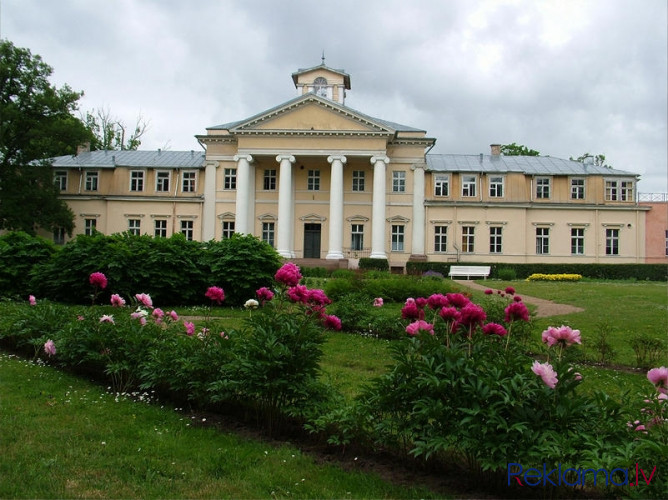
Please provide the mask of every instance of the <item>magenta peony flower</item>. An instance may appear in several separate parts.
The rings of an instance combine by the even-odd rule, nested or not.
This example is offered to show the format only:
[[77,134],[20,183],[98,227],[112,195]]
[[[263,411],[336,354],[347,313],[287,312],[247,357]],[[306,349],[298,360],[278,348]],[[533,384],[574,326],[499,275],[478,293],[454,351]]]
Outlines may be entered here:
[[100,323],[108,323],[115,324],[113,317],[113,315],[102,315],[99,320]]
[[55,344],[53,340],[49,339],[45,343],[43,347],[45,352],[47,355],[52,356],[56,354],[56,348]]
[[113,307],[123,307],[126,303],[125,301],[120,295],[116,294],[112,294],[110,302]]
[[494,293],[492,289],[487,289],[483,292],[487,295],[492,295]]
[[486,314],[483,308],[476,304],[469,302],[460,311],[460,317],[459,322],[464,325],[470,328],[476,325],[481,325],[486,318]]
[[648,371],[647,376],[648,380],[658,389],[658,391],[664,394],[668,394],[668,369],[664,366],[660,366],[662,367],[652,369]]
[[95,272],[89,275],[89,280],[90,284],[101,289],[105,289],[107,286],[107,278],[103,273],[99,272]]
[[323,319],[323,324],[325,328],[338,331],[341,330],[342,326],[341,320],[337,316],[333,315],[325,315]]
[[518,295],[515,295],[513,298],[514,301],[516,302],[520,302],[522,301],[522,297]]
[[419,320],[410,324],[406,327],[406,331],[409,335],[414,336],[418,335],[420,331],[424,331],[430,334],[430,335],[434,335],[434,328],[433,324],[431,324],[423,320]]
[[507,335],[507,331],[502,325],[495,323],[486,323],[482,328],[483,333],[486,335],[496,335],[500,337]]
[[427,304],[427,299],[423,297],[418,297],[415,301],[416,304],[419,309],[423,309]]
[[135,297],[137,301],[146,307],[151,308],[153,308],[152,300],[150,296],[150,295],[143,293],[139,294],[136,294]]
[[313,289],[308,290],[307,299],[307,303],[320,306],[326,306],[332,302],[326,295],[324,291],[320,289]]
[[447,322],[454,321],[459,321],[461,314],[455,307],[444,307],[440,310],[439,314],[443,320]]
[[256,291],[259,300],[263,303],[266,301],[269,301],[273,299],[274,294],[271,290],[266,287],[262,287]]
[[186,321],[184,321],[184,325],[186,329],[186,333],[189,337],[190,336],[194,335],[195,330],[195,326],[194,323]]
[[518,320],[529,321],[529,312],[526,306],[523,302],[511,302],[505,309],[505,319],[506,323]]
[[219,306],[225,298],[224,292],[222,288],[215,286],[210,286],[205,294],[205,296],[213,302],[216,302]]
[[575,343],[581,344],[580,330],[574,330],[567,326],[562,325],[561,327],[557,328],[551,326],[546,330],[542,332],[541,339],[545,343],[550,347],[560,343],[563,347],[568,347]]
[[308,298],[309,292],[308,288],[304,285],[296,285],[289,288],[286,293],[289,299],[294,302],[305,303]]
[[155,308],[152,313],[152,317],[153,316],[158,319],[162,319],[163,318],[165,314],[163,310],[159,308]]
[[178,321],[179,319],[179,317],[177,313],[173,310],[169,313],[170,318],[174,321]]
[[413,299],[409,299],[404,306],[401,310],[401,315],[402,319],[420,319],[420,313],[422,312],[417,306]]
[[511,295],[515,294],[515,289],[511,286],[509,286],[505,288],[505,293]]
[[440,309],[449,305],[448,300],[446,296],[442,294],[434,294],[427,298],[427,305],[432,309]]
[[460,309],[467,305],[471,301],[467,297],[462,294],[456,293],[447,293],[446,297],[450,305],[459,309]]
[[36,304],[36,299],[34,295],[29,295],[29,302],[30,306],[35,306]]
[[558,382],[557,374],[554,370],[551,364],[547,363],[539,363],[538,361],[534,361],[531,369],[536,375],[540,376],[545,384],[553,390]]
[[287,262],[276,272],[275,276],[275,280],[280,283],[290,287],[296,286],[302,278],[299,267],[291,262]]
[[374,299],[373,306],[376,307],[382,307],[384,303],[383,298],[379,297],[378,297]]

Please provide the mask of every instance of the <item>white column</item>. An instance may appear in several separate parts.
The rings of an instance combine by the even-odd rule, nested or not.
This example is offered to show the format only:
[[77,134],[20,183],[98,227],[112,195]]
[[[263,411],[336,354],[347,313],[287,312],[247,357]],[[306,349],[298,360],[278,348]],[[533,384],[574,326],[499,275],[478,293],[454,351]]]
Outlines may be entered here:
[[385,251],[385,224],[386,186],[385,176],[386,166],[390,161],[387,156],[373,156],[370,163],[374,165],[373,182],[372,209],[372,239],[371,258],[387,258]]
[[235,155],[234,159],[237,163],[236,179],[235,232],[242,234],[252,233],[252,229],[249,225],[249,218],[248,213],[251,206],[250,193],[250,163],[253,159],[251,155]]
[[331,165],[330,203],[329,222],[329,250],[326,259],[338,260],[344,258],[342,250],[343,236],[343,166],[347,161],[345,156],[338,155],[336,156],[330,156],[326,159]]
[[208,241],[215,238],[216,210],[216,170],[219,164],[217,161],[207,161],[205,168],[204,193],[202,220],[202,241]]
[[275,160],[280,163],[279,178],[278,222],[277,235],[277,251],[282,257],[289,258],[294,258],[294,239],[293,202],[292,165],[295,161],[295,157],[291,155],[278,155]]
[[424,175],[425,164],[416,164],[411,167],[413,171],[413,184],[412,215],[413,222],[412,231],[412,237],[411,258],[425,258],[425,247],[424,243],[425,237],[425,216],[424,197],[425,179]]

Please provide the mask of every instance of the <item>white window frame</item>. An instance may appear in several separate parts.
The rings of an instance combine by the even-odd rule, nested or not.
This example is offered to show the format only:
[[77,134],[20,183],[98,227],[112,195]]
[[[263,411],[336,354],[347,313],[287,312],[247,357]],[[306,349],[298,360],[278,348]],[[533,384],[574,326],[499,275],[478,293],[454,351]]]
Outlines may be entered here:
[[505,177],[503,176],[494,175],[488,177],[489,181],[489,196],[492,198],[503,198],[505,191]]
[[462,253],[470,254],[475,252],[475,226],[462,226]]
[[224,168],[223,189],[232,191],[236,190],[237,174],[237,168]]
[[489,226],[490,242],[490,254],[503,254],[503,226]]
[[90,191],[95,192],[99,190],[99,171],[86,171],[85,174],[84,191]]
[[585,255],[585,227],[572,227],[570,232],[571,242],[571,255]]
[[550,255],[550,228],[538,226],[535,231],[536,237],[536,255]]
[[226,220],[222,221],[222,239],[227,239],[231,238],[235,231],[235,221],[224,221]]
[[156,170],[156,180],[155,191],[163,193],[170,191],[171,179],[171,171],[165,170]]
[[194,237],[194,221],[189,219],[180,221],[180,229],[181,233],[185,236],[187,241],[192,241]]
[[571,178],[570,182],[571,186],[571,200],[584,200],[586,195],[585,187],[586,183],[585,178]]
[[619,256],[620,229],[619,228],[605,228],[605,254],[608,256]]
[[450,175],[434,174],[434,197],[450,197]]
[[320,191],[320,182],[321,178],[319,169],[309,169],[307,175],[307,191]]
[[277,188],[277,169],[265,169],[263,175],[263,189],[266,191],[275,191]]
[[406,171],[392,171],[392,193],[402,193],[406,192]]
[[461,189],[461,197],[475,197],[477,192],[477,176],[473,175],[461,175],[461,180],[462,184]]
[[363,250],[364,246],[364,224],[353,223],[351,226],[351,250],[355,251],[359,251]]
[[404,252],[405,244],[405,226],[402,224],[392,224],[391,227],[391,252]]
[[167,219],[161,218],[160,219],[156,218],[154,221],[154,237],[167,237]]
[[189,192],[187,193],[192,193],[196,192],[197,187],[196,183],[197,179],[197,172],[192,170],[190,171],[183,171],[181,174],[181,192],[184,193]]
[[447,247],[448,225],[435,225],[434,228],[434,252],[439,253],[447,253]]
[[142,170],[130,170],[130,180],[129,191],[134,192],[144,192],[145,172]]
[[540,176],[542,177],[536,177],[535,182],[536,180],[536,199],[550,199],[551,195],[551,177]]
[[262,240],[270,245],[270,246],[275,247],[275,222],[262,222]]
[[54,183],[60,191],[66,191],[67,189],[68,174],[67,170],[56,170],[54,176]]
[[128,232],[131,234],[136,235],[140,235],[141,233],[141,219],[128,218]]
[[354,170],[352,173],[352,192],[365,192],[365,171],[361,170]]
[[96,231],[97,219],[95,218],[85,218],[84,221],[84,235],[90,236]]

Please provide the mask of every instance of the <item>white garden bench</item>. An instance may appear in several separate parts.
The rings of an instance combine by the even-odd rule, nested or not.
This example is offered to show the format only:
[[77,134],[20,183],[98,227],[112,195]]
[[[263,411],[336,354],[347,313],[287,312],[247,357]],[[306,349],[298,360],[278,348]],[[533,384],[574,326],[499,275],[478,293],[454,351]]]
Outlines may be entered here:
[[457,276],[462,277],[466,276],[467,280],[473,277],[483,277],[485,280],[489,275],[491,270],[491,266],[454,266],[454,265],[450,267],[449,274],[450,278],[453,278]]

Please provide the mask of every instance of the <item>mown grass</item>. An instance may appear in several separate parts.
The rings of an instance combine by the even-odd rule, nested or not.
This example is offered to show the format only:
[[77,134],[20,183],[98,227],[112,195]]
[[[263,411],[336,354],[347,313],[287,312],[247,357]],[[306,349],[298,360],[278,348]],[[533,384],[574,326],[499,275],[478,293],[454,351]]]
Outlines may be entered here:
[[337,466],[319,464],[293,446],[250,439],[208,427],[201,416],[194,419],[186,412],[153,401],[149,394],[117,395],[108,393],[102,387],[43,365],[39,365],[5,354],[0,354],[0,441],[2,448],[0,463],[0,498],[433,498],[435,494],[422,487],[408,488],[393,485],[373,474],[344,470]]

